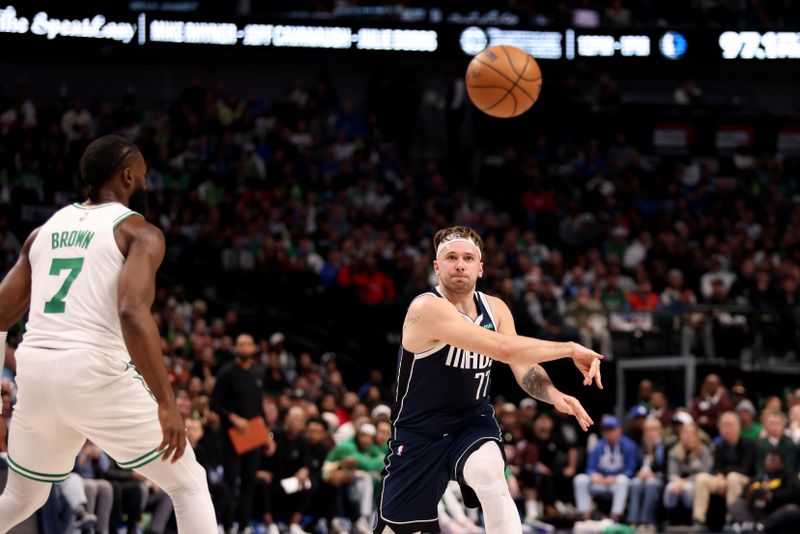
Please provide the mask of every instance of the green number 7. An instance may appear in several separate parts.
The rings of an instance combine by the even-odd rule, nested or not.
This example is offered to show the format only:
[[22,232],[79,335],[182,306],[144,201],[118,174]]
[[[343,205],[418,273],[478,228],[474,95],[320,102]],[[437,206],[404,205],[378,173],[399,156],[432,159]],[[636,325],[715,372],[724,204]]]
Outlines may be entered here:
[[64,313],[66,305],[64,300],[71,286],[83,268],[84,258],[53,258],[49,274],[52,276],[59,276],[64,269],[70,271],[61,287],[58,291],[50,300],[45,303],[44,313]]

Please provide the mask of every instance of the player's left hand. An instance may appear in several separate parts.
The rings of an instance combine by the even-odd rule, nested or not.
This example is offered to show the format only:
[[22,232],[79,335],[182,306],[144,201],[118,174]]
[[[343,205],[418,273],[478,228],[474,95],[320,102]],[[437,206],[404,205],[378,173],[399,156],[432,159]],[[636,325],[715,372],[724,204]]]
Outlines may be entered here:
[[603,389],[600,370],[600,365],[601,361],[604,357],[600,354],[577,343],[573,343],[572,359],[575,365],[582,374],[584,378],[583,385],[591,385],[594,380],[599,389]]
[[571,396],[559,392],[554,394],[551,400],[554,407],[561,412],[574,416],[583,430],[587,431],[589,426],[593,425],[593,421],[577,399]]

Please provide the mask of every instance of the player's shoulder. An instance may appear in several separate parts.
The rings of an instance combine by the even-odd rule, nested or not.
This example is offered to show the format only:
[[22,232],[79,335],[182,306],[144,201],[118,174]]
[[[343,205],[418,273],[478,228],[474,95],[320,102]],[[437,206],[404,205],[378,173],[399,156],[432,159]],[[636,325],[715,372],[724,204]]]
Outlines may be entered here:
[[427,291],[429,292],[422,293],[413,298],[408,307],[409,311],[424,311],[434,309],[438,309],[445,303],[445,299],[438,296],[433,291]]
[[484,297],[492,312],[496,314],[510,314],[510,310],[507,304],[503,300],[498,297],[481,292],[481,295]]
[[165,239],[162,230],[148,221],[138,213],[132,212],[139,216],[131,216],[120,223],[116,230],[124,234],[128,234],[130,238],[146,242],[159,243],[163,243]]
[[121,222],[114,230],[118,245],[123,255],[127,257],[129,249],[133,246],[142,247],[142,250],[146,250],[149,254],[162,257],[162,259],[165,252],[165,238],[163,232],[159,228],[145,220],[142,216],[130,217]]

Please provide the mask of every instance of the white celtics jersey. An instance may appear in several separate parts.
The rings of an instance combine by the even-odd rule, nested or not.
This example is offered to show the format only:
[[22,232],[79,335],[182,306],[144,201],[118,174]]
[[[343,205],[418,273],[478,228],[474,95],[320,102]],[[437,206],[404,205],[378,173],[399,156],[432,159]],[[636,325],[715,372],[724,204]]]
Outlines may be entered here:
[[114,238],[114,228],[123,221],[138,214],[118,202],[89,206],[73,204],[58,211],[41,227],[29,253],[32,276],[31,300],[28,322],[21,346],[49,349],[88,349],[98,351],[125,361],[130,360],[123,338],[118,313],[118,282],[124,259]]

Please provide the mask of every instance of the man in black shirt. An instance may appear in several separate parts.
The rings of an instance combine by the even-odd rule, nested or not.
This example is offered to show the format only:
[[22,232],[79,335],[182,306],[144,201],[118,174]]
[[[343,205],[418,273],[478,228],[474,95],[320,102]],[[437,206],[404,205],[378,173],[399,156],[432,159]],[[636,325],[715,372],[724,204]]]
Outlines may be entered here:
[[235,488],[239,477],[237,515],[240,533],[249,528],[252,513],[257,469],[260,463],[261,449],[256,449],[238,456],[228,435],[228,429],[235,428],[244,433],[248,427],[248,420],[261,416],[262,396],[262,379],[256,375],[254,366],[257,349],[253,337],[248,334],[241,334],[237,337],[235,347],[236,359],[221,370],[211,399],[211,409],[220,416],[223,428],[224,479],[229,488]]
[[572,490],[572,480],[576,472],[578,457],[577,449],[567,443],[559,433],[554,431],[554,420],[548,413],[542,413],[535,419],[533,427],[534,437],[532,441],[538,448],[538,462],[535,467],[535,471],[540,498],[545,506],[546,515],[553,515],[553,506],[557,499],[566,500],[571,500]]
[[740,499],[731,504],[730,511],[734,523],[757,522],[761,524],[751,529],[756,532],[789,532],[797,529],[796,521],[800,512],[797,504],[800,500],[800,483],[793,472],[789,472],[785,469],[782,452],[776,448],[765,454],[763,464],[759,469],[759,474],[752,478]]
[[720,434],[719,441],[715,442],[713,454],[714,462],[710,473],[699,473],[696,478],[693,511],[693,518],[696,523],[705,524],[711,494],[725,495],[728,507],[741,496],[743,490],[748,483],[755,470],[756,447],[754,442],[740,436],[740,422],[737,413],[728,411],[720,416],[718,425]]
[[311,497],[312,473],[312,446],[306,436],[306,424],[307,418],[303,408],[296,406],[289,409],[284,420],[282,431],[275,435],[276,449],[272,457],[263,457],[262,469],[271,473],[271,512],[275,518],[286,518],[289,523],[288,534],[306,534],[299,524]]

